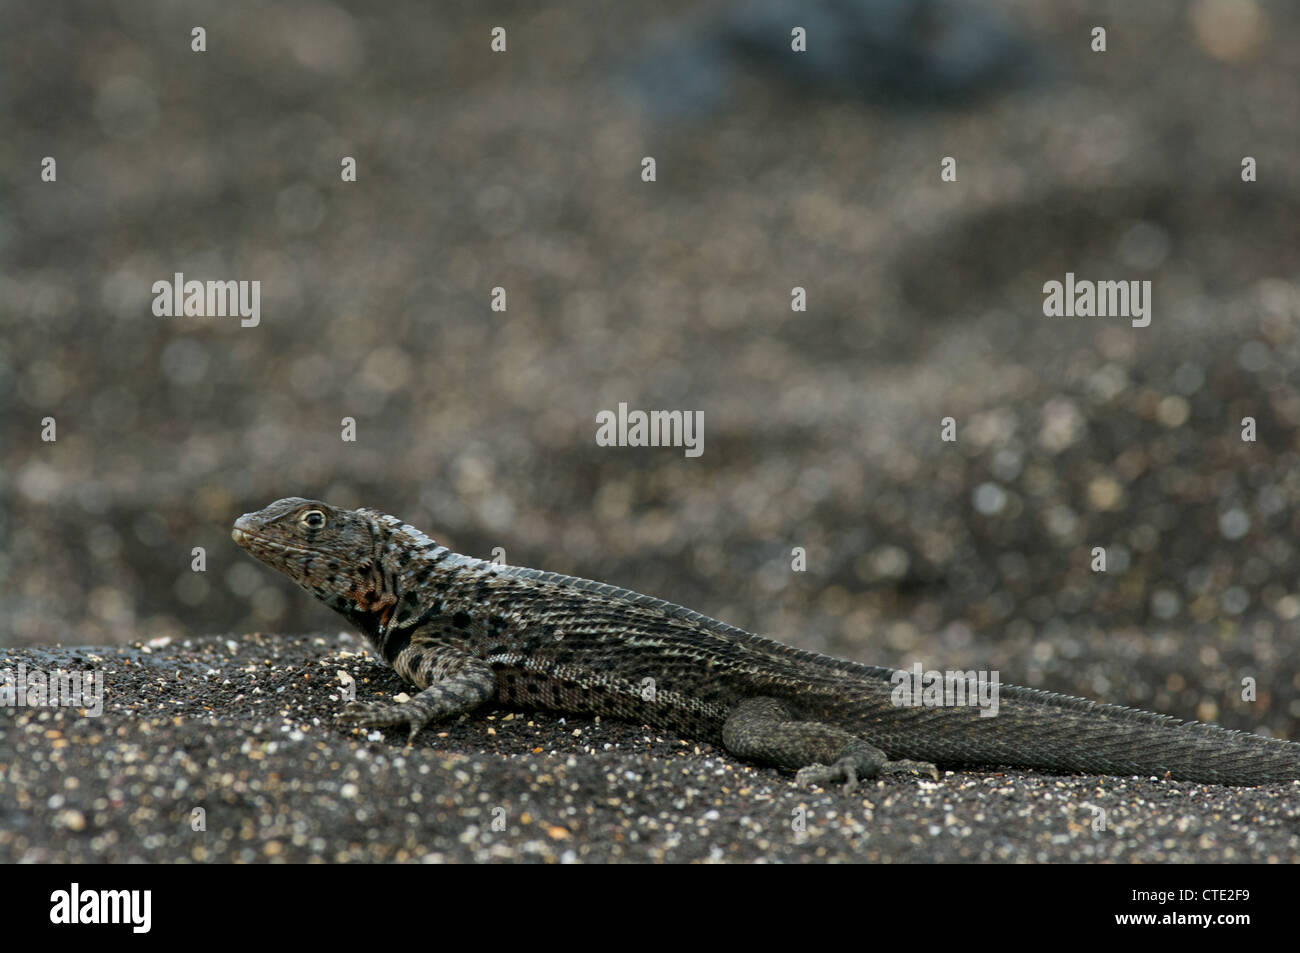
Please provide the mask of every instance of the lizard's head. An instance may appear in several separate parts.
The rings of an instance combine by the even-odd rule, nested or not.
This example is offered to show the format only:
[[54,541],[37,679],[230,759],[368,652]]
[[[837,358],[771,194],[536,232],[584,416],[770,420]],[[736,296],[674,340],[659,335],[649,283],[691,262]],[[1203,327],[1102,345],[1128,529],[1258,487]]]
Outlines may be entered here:
[[240,516],[232,529],[232,539],[262,562],[282,572],[338,610],[383,611],[391,601],[391,591],[385,592],[378,566],[386,535],[385,529],[364,511],[338,509],[321,502],[294,497],[279,500],[259,511]]

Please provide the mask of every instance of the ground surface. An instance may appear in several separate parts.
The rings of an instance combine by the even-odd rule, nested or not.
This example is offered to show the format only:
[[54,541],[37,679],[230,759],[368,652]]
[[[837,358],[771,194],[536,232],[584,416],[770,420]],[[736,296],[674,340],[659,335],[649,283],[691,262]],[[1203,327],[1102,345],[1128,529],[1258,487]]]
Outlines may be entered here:
[[0,654],[4,667],[102,668],[108,688],[100,718],[54,709],[19,709],[0,726],[0,861],[600,861],[1081,862],[1300,862],[1300,783],[1239,789],[1131,778],[1055,777],[1017,771],[946,773],[938,783],[907,779],[870,783],[850,797],[837,790],[800,792],[786,775],[749,766],[706,745],[619,723],[490,710],[425,733],[407,750],[397,736],[351,734],[330,723],[341,702],[339,672],[355,678],[361,699],[402,691],[402,683],[347,636],[293,637],[258,635],[105,650],[19,650]]
[[[0,645],[121,645],[169,639],[153,656],[127,655],[102,720],[1,720],[0,833],[9,857],[236,857],[398,854],[628,856],[938,858],[1294,858],[1294,794],[1109,780],[963,776],[936,787],[896,781],[856,799],[796,794],[780,776],[625,727],[535,719],[458,724],[411,755],[328,728],[335,645],[263,637],[223,660],[217,633],[335,631],[338,619],[229,541],[233,518],[290,494],[394,512],[459,551],[625,585],[807,649],[898,668],[999,669],[1004,680],[1300,740],[1300,167],[1296,162],[1300,5],[1285,2],[1024,0],[957,5],[977,13],[893,35],[814,82],[769,47],[739,47],[731,3],[557,3],[211,3],[74,1],[0,6],[0,187]],[[262,324],[153,316],[151,284],[173,276],[262,281]],[[1153,281],[1152,323],[1044,317],[1041,286],[1065,276]],[[595,413],[619,405],[704,412],[705,454],[596,446]],[[875,36],[894,1],[796,2],[813,36]],[[953,56],[845,88],[835,77],[948,38]],[[748,23],[785,24],[779,0],[752,0]],[[930,103],[915,84],[942,74],[959,95]],[[206,839],[188,834],[188,811],[209,805]],[[1087,803],[1107,806],[1111,832],[1092,834]],[[490,28],[508,25],[509,53],[489,53]],[[357,157],[358,182],[340,182],[340,156]],[[789,832],[797,805],[810,809],[803,839]],[[58,158],[58,183],[39,180],[42,157]],[[791,287],[808,289],[808,312],[791,312]],[[943,156],[958,160],[957,182],[938,180]],[[509,290],[508,312],[488,309],[495,286]],[[1258,160],[1257,182],[1240,181],[1242,156]],[[639,179],[645,155],[660,163],[653,186]],[[190,50],[194,25],[208,29],[207,53]],[[1088,46],[1095,25],[1108,28],[1107,53]],[[340,440],[342,418],[357,420],[357,442]],[[1001,10],[1011,33],[980,17]]]

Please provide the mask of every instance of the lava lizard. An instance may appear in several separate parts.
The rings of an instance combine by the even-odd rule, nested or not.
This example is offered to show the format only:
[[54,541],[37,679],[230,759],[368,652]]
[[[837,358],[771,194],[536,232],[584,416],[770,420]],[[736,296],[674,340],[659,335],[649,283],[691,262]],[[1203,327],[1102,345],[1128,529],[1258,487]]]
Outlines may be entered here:
[[405,726],[412,741],[426,724],[470,711],[486,702],[603,716],[651,726],[720,745],[737,757],[796,772],[799,784],[841,782],[851,791],[860,779],[894,773],[939,777],[935,767],[1025,767],[1060,773],[1160,776],[1178,780],[1247,785],[1300,778],[1300,745],[1128,708],[1021,687],[1001,686],[997,715],[983,718],[974,706],[899,706],[893,702],[893,671],[787,647],[671,603],[599,582],[531,569],[505,566],[454,553],[400,520],[372,509],[345,510],[302,498],[286,498],[236,520],[231,537],[259,560],[284,573],[354,624],[398,674],[422,690],[405,704],[349,702],[338,717],[341,723],[367,728]]

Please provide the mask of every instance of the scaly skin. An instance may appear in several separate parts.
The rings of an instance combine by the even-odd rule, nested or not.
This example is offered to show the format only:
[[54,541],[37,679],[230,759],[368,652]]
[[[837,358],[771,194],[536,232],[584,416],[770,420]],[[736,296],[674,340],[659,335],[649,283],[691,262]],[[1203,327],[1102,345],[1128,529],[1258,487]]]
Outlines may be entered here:
[[349,704],[338,718],[357,727],[405,726],[411,741],[426,724],[472,710],[486,702],[602,716],[648,725],[720,745],[738,757],[795,771],[801,784],[843,780],[850,791],[860,779],[900,773],[938,777],[936,767],[1013,766],[1063,773],[1166,776],[1170,779],[1246,785],[1300,779],[1300,745],[1028,688],[1001,686],[998,713],[984,718],[975,707],[900,707],[893,703],[893,671],[797,650],[670,603],[597,582],[530,569],[500,566],[452,552],[396,518],[371,509],[343,510],[315,501],[290,497],[237,519],[231,537],[259,560],[284,573],[348,619],[400,675],[422,691],[406,704]]

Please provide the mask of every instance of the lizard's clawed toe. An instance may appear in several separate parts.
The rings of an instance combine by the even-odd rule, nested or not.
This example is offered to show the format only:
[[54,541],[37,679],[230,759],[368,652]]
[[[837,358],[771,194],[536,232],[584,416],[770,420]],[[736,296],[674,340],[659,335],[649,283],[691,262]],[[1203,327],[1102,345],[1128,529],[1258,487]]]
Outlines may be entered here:
[[905,760],[887,761],[879,770],[879,774],[907,774],[926,777],[931,780],[938,781],[940,777],[939,772],[935,765],[927,762]]
[[859,787],[858,774],[859,765],[856,759],[847,757],[841,759],[832,765],[813,764],[800,769],[796,775],[796,783],[801,788],[816,785],[824,786],[841,780],[845,782],[843,793],[850,794]]
[[377,728],[404,727],[408,729],[407,744],[412,744],[415,738],[430,720],[430,715],[414,705],[382,704],[365,704],[357,702],[352,702],[336,715],[336,720],[339,724],[366,729]]
[[351,725],[359,727],[369,727],[368,723],[373,713],[373,706],[352,700],[335,716],[336,721],[342,724]]
[[801,789],[814,785],[826,783],[830,778],[828,774],[832,769],[820,764],[812,764],[799,769],[796,774],[796,785]]
[[357,701],[351,701],[335,716],[337,720],[343,721],[354,719],[363,715],[369,710],[369,706]]
[[843,794],[852,794],[859,786],[859,778],[875,778],[887,775],[907,774],[939,781],[939,773],[935,765],[926,762],[906,760],[880,761],[870,756],[864,756],[859,752],[841,758],[832,765],[813,764],[800,769],[796,775],[796,783],[801,789],[811,785],[825,785],[844,780]]

